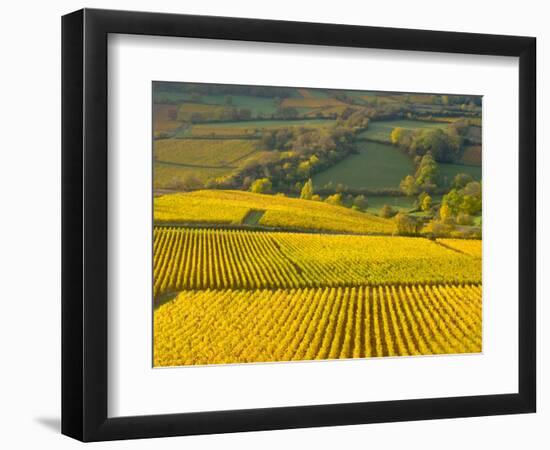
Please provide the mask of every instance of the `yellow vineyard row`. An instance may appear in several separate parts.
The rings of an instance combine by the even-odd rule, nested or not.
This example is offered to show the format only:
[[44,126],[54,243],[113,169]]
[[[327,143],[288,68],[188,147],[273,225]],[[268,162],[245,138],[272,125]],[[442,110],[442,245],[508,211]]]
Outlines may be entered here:
[[154,366],[165,366],[331,359],[415,355],[470,353],[481,351],[482,328],[481,285],[413,285],[409,286],[350,287],[261,290],[186,291],[181,293],[172,301],[159,306],[154,313]]
[[438,242],[445,246],[460,252],[473,256],[481,258],[482,254],[482,240],[449,239],[438,239]]
[[481,283],[481,258],[457,252],[429,240],[420,238],[269,232],[261,232],[238,230],[200,229],[157,227],[154,231],[154,295],[157,300],[164,293],[184,290],[203,289],[241,289],[286,288],[396,284]]

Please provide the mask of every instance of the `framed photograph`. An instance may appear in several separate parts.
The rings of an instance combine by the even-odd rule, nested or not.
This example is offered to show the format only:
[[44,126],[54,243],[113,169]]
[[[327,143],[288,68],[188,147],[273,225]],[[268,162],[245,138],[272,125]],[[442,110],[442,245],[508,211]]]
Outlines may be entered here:
[[535,307],[536,172],[535,38],[231,18],[84,9],[63,17],[62,26],[62,226],[62,433],[83,441],[93,441],[536,412]]

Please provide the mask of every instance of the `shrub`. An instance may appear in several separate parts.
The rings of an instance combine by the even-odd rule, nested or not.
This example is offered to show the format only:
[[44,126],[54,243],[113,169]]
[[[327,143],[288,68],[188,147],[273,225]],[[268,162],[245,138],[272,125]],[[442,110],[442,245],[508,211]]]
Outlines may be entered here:
[[432,234],[436,237],[442,237],[451,236],[451,235],[454,230],[454,226],[451,224],[438,221],[434,221],[431,226],[432,230]]
[[354,198],[353,202],[353,206],[360,210],[364,210],[368,207],[368,203],[367,198],[363,195],[359,195]]
[[390,218],[394,217],[397,213],[397,211],[395,210],[390,206],[386,204],[384,204],[380,212],[380,216],[384,218]]
[[409,236],[418,234],[422,226],[422,222],[411,216],[402,213],[398,213],[394,219],[396,226],[396,230],[397,234],[402,235]]
[[256,193],[267,193],[271,191],[272,185],[271,181],[267,178],[256,179],[250,186],[250,191]]
[[342,204],[342,195],[339,193],[328,196],[325,200],[325,202],[333,205],[337,205],[341,206]]
[[473,223],[473,219],[469,214],[463,213],[462,212],[458,214],[456,218],[456,223],[459,225],[472,225]]

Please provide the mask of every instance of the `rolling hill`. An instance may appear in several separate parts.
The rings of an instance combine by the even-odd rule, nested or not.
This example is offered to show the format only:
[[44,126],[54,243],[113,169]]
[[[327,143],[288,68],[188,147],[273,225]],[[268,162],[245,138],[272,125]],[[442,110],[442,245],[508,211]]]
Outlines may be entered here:
[[219,224],[264,227],[270,229],[280,228],[286,230],[340,232],[363,234],[391,234],[394,230],[394,222],[370,214],[317,201],[299,199],[240,191],[200,190],[195,192],[162,195],[154,199],[154,220],[156,224]]

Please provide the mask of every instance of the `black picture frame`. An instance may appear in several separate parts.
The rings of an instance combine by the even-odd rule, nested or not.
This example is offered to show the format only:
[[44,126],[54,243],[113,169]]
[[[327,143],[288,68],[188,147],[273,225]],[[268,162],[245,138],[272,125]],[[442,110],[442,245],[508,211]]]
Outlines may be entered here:
[[[525,37],[265,20],[84,9],[62,17],[62,433],[83,441],[92,441],[342,425],[536,412],[536,404],[536,46],[536,38]],[[107,36],[112,33],[351,47],[490,55],[519,57],[519,289],[517,293],[519,309],[519,392],[492,395],[321,405],[110,418],[107,414],[108,387],[107,366],[107,236]]]

